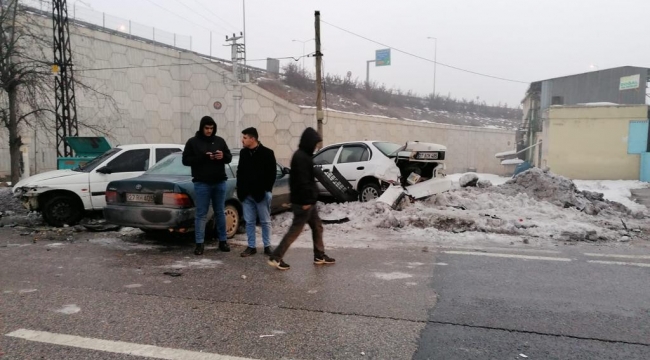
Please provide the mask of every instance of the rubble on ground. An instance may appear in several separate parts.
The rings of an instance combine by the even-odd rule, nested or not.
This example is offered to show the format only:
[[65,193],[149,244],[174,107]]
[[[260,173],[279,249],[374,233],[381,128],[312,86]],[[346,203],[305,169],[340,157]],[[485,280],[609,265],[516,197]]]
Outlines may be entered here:
[[574,183],[569,179],[537,168],[533,168],[518,175],[501,186],[491,188],[492,191],[506,195],[513,196],[524,193],[540,201],[546,201],[557,206],[565,208],[575,208],[589,215],[597,215],[603,211],[610,214],[627,215],[632,214],[631,210],[619,203],[604,199],[603,194],[587,191],[579,191]]
[[478,175],[474,173],[467,173],[460,178],[459,183],[460,187],[464,188],[465,187],[473,187],[477,186],[479,179]]
[[[606,199],[599,193],[579,191],[573,182],[567,178],[537,169],[531,169],[500,185],[492,187],[490,181],[482,181],[473,176],[465,177],[472,181],[476,180],[476,187],[464,187],[433,196],[424,201],[404,202],[395,209],[381,202],[333,204],[320,204],[320,211],[323,218],[347,217],[349,222],[342,224],[325,225],[338,237],[358,231],[362,233],[373,233],[389,230],[398,231],[406,236],[422,236],[422,230],[431,237],[436,238],[453,236],[459,239],[479,233],[523,237],[527,243],[534,238],[544,241],[580,242],[615,241],[624,242],[646,237],[650,230],[644,219],[645,214],[631,211],[623,205]],[[274,226],[287,227],[291,224],[291,214],[278,215]]]

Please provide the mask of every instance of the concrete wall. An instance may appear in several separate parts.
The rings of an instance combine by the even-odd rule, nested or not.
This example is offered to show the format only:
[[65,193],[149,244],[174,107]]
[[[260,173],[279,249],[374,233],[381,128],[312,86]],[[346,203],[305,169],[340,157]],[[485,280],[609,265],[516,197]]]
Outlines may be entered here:
[[[361,140],[381,140],[399,143],[404,143],[409,140],[414,141],[431,142],[446,145],[448,149],[446,157],[448,173],[465,172],[472,168],[479,172],[499,174],[505,174],[505,169],[494,156],[498,152],[506,151],[514,148],[514,131],[499,130],[474,127],[455,126],[451,125],[366,116],[346,113],[328,112],[323,126],[325,143],[329,144],[346,141]],[[314,109],[306,109],[305,112],[314,113]]]
[[[101,93],[108,95],[108,99],[94,92],[77,88],[77,110],[81,136],[98,135],[97,130],[108,132],[111,145],[139,143],[184,143],[197,131],[200,118],[206,114],[214,117],[218,125],[218,135],[223,136],[231,147],[240,147],[240,131],[249,126],[258,128],[261,142],[275,150],[278,161],[288,165],[292,154],[297,148],[300,136],[307,126],[316,127],[315,110],[298,107],[253,84],[238,84],[226,70],[196,54],[140,41],[83,27],[71,26],[71,38],[77,78]],[[474,168],[481,172],[502,173],[503,168],[493,154],[514,148],[514,132],[470,127],[466,127],[329,112],[324,125],[325,144],[350,140],[375,139],[401,143],[410,140],[437,142],[448,146],[448,166],[450,172],[459,172]],[[35,134],[32,129],[24,128],[22,134],[30,155],[30,173],[56,169],[56,156],[54,122],[53,116],[46,127]],[[0,132],[0,177],[10,172],[6,134]],[[35,17],[34,21],[49,35],[51,23],[47,18]],[[215,101],[223,104],[219,110],[214,107]]]
[[542,166],[548,166],[552,172],[575,179],[594,180],[638,180],[640,168],[639,155],[628,155],[627,150],[629,121],[634,120],[642,120],[647,118],[648,106],[606,106],[600,107],[578,106],[569,107],[552,107],[548,111],[544,125],[542,159]]

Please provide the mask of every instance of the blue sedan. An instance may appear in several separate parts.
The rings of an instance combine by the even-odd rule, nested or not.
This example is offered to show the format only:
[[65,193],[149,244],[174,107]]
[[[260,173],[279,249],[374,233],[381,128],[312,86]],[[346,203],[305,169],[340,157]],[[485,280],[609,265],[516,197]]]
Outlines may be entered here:
[[[106,196],[107,205],[104,209],[104,216],[107,222],[123,226],[139,228],[146,232],[164,230],[172,232],[186,232],[194,230],[195,206],[195,195],[190,168],[182,164],[182,153],[176,153],[168,156],[153,166],[141,176],[129,179],[110,182],[107,187]],[[234,148],[232,162],[225,167],[228,176],[225,208],[228,238],[232,238],[243,223],[242,214],[242,206],[236,195],[236,177],[239,158],[239,150]],[[289,169],[277,164],[277,179],[274,187],[271,208],[272,213],[280,212],[288,208],[289,200]],[[206,230],[215,224],[209,221]],[[211,208],[208,219],[213,217]],[[212,234],[212,230],[205,233]]]

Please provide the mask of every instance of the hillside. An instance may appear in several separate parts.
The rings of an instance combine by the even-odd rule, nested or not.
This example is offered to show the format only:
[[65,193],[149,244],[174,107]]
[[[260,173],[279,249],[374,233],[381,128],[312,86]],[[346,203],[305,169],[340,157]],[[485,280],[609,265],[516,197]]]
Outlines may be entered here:
[[[371,83],[369,89],[357,81],[327,74],[324,78],[325,87],[324,108],[340,111],[410,120],[418,120],[449,124],[515,130],[521,121],[522,115],[521,109],[515,109],[504,106],[492,106],[474,101],[460,100],[442,96],[424,98],[415,96],[409,93],[405,94],[398,90],[389,89]],[[263,77],[255,79],[257,85],[279,97],[301,106],[315,106],[316,93],[314,80],[292,64],[285,68],[282,76],[276,80]]]

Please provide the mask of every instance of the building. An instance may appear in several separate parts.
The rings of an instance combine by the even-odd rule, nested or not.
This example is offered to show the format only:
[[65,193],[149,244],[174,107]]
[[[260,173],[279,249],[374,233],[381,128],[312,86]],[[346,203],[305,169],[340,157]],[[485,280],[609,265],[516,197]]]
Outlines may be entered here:
[[[627,154],[627,144],[630,122],[648,120],[648,83],[650,79],[649,68],[627,66],[621,67],[539,81],[531,84],[522,103],[524,113],[521,125],[516,134],[517,154],[519,158],[539,167],[548,166],[553,172],[573,178],[588,179],[639,179],[639,155]],[[599,164],[607,163],[611,165],[600,171],[593,169],[596,164],[589,161],[599,150],[608,146],[619,149],[599,155]],[[621,167],[617,165],[622,161],[627,165]]]

